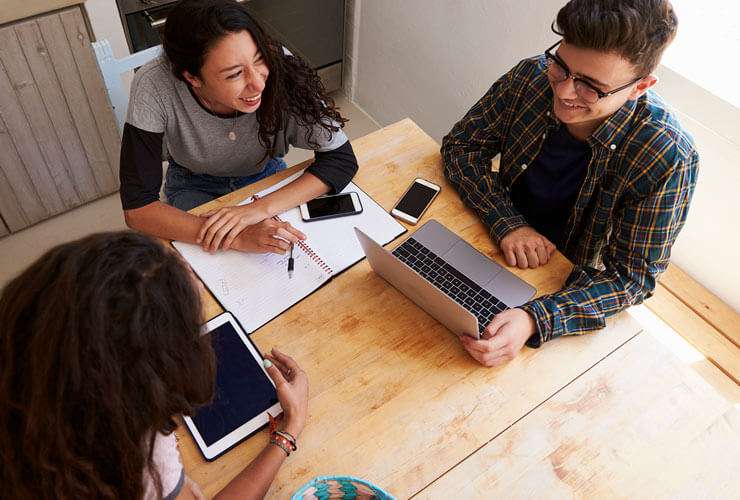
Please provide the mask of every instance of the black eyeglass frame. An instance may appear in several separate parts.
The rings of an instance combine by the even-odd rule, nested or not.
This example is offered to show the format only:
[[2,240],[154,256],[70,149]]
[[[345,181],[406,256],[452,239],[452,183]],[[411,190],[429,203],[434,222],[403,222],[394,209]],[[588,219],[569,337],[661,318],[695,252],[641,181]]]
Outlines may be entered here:
[[626,84],[615,89],[605,92],[602,91],[586,80],[580,77],[574,76],[566,64],[555,53],[550,52],[563,41],[560,40],[544,51],[546,58],[551,59],[557,64],[565,70],[565,78],[557,83],[561,83],[570,78],[575,82],[580,82],[596,93],[597,97],[596,101],[590,102],[592,104],[603,98],[610,96],[628,88],[645,77],[646,76],[641,76]]

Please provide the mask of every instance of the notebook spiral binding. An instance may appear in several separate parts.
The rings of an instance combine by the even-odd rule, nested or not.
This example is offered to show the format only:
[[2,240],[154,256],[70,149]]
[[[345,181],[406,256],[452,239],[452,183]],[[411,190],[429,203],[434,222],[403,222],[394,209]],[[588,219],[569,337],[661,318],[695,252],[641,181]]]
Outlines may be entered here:
[[299,241],[297,244],[312,260],[318,264],[320,268],[328,274],[332,274],[334,272],[332,268],[325,263],[314,251],[314,250],[303,241]]
[[[304,241],[299,241],[297,244],[309,258],[311,258],[314,262],[318,264],[321,269],[328,274],[333,274],[333,269],[323,261],[323,259],[308,245]],[[279,216],[275,215],[273,218],[279,222],[284,222]],[[259,195],[253,195],[253,200],[259,199]]]

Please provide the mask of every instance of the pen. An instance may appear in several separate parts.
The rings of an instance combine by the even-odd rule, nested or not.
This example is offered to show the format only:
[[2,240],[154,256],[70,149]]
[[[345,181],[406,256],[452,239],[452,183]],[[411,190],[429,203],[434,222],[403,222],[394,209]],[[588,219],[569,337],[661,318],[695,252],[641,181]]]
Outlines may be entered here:
[[288,273],[289,279],[292,279],[292,277],[294,269],[294,264],[293,251],[294,245],[292,242],[290,245],[288,264]]
[[[293,255],[294,245],[291,241],[289,250],[288,269],[288,273],[289,279],[292,279],[294,268],[294,260]],[[284,222],[279,216],[276,215],[271,218],[279,222]],[[252,197],[254,202],[260,199],[259,195],[255,194]]]

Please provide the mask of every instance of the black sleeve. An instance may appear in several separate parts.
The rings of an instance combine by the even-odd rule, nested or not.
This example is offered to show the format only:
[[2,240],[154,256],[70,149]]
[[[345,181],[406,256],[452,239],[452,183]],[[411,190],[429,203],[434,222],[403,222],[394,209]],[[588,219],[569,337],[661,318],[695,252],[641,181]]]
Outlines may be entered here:
[[330,193],[335,194],[341,192],[353,178],[358,169],[357,160],[349,140],[341,146],[333,150],[324,152],[316,151],[314,163],[308,167],[307,171],[314,175],[330,187]]
[[125,122],[122,137],[119,174],[120,180],[120,195],[123,209],[126,210],[139,208],[159,200],[159,194],[162,182],[162,157],[163,133],[155,133],[139,129]]

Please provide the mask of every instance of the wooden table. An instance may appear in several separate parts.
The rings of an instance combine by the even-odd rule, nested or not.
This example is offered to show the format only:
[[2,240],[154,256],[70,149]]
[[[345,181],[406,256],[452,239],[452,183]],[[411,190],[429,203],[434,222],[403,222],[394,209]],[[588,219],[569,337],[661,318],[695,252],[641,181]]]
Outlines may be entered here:
[[[682,365],[666,347],[645,334],[638,322],[625,312],[609,319],[607,328],[596,334],[556,340],[536,350],[525,348],[515,360],[494,370],[481,367],[467,355],[453,335],[375,274],[364,260],[336,277],[333,281],[251,335],[262,352],[276,346],[293,356],[306,371],[311,382],[309,420],[296,453],[285,462],[268,495],[284,499],[312,477],[327,474],[350,474],[368,479],[401,498],[416,496],[439,498],[508,496],[587,496],[598,493],[617,496],[664,492],[660,485],[673,485],[669,464],[701,476],[691,459],[674,455],[668,465],[657,459],[700,445],[707,466],[714,451],[726,453],[730,461],[713,460],[722,472],[738,460],[738,389],[734,384],[717,390],[704,379],[725,382],[711,364],[697,371]],[[444,189],[423,219],[436,218],[499,263],[504,261],[483,226],[444,179],[438,144],[407,119],[352,142],[361,167],[355,181],[388,210],[416,176],[441,184]],[[205,463],[188,433],[181,427],[180,449],[187,472],[211,497],[257,455],[268,439],[264,430],[212,463]],[[538,288],[538,295],[559,290],[571,267],[565,258],[558,253],[544,269],[513,271]],[[198,209],[232,204],[292,173],[291,169]],[[211,317],[222,311],[216,302],[206,294],[206,316]],[[737,478],[725,473],[723,484],[738,485]],[[724,438],[734,439],[735,446],[721,446]],[[663,483],[651,483],[655,474],[663,474]]]

